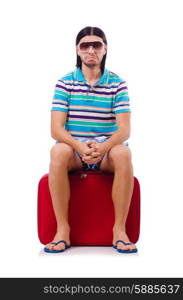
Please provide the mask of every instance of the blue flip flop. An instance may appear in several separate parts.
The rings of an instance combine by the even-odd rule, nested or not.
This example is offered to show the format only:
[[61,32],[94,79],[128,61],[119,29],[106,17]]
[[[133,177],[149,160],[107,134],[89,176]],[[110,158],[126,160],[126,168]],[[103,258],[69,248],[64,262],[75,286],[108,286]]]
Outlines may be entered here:
[[51,250],[46,247],[44,249],[45,252],[50,253],[58,253],[63,252],[67,249],[71,247],[69,244],[68,246],[65,240],[61,240],[57,242],[53,242],[49,244],[57,245],[61,243],[64,243],[65,245],[65,249],[57,250],[52,249],[54,250]]
[[117,244],[120,242],[124,244],[125,245],[133,245],[133,243],[127,243],[122,240],[117,240],[116,242],[116,246],[114,246],[112,247],[118,251],[118,252],[123,253],[131,253],[129,254],[133,253],[137,253],[138,249],[137,251],[137,248],[131,250],[127,249],[129,250],[118,249],[117,246]]

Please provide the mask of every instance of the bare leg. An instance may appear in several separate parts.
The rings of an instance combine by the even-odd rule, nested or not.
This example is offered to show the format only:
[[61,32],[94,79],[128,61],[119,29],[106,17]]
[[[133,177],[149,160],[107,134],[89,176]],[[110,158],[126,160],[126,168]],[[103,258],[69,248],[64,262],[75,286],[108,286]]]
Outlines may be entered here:
[[[122,240],[125,242],[130,242],[128,237],[126,233],[126,229],[125,227],[126,221],[128,214],[130,203],[133,191],[134,178],[133,175],[133,169],[131,161],[131,154],[129,149],[127,146],[119,145],[115,145],[104,158],[100,166],[100,168],[106,171],[114,172],[114,177],[112,189],[112,197],[114,205],[115,221],[113,228],[113,244],[114,246],[117,240]],[[121,243],[116,246],[120,249],[124,249],[124,250],[137,248],[134,245],[129,245],[127,246]]]
[[[49,170],[49,187],[56,219],[57,223],[57,232],[52,242],[56,242],[60,240],[65,240],[70,245],[70,240],[69,236],[70,232],[70,227],[68,221],[68,207],[70,196],[70,187],[68,175],[68,170],[80,169],[82,166],[82,162],[69,145],[63,143],[55,144],[51,150],[51,158]],[[49,244],[45,246],[49,249],[60,250],[65,248],[65,245],[62,243],[56,246]]]

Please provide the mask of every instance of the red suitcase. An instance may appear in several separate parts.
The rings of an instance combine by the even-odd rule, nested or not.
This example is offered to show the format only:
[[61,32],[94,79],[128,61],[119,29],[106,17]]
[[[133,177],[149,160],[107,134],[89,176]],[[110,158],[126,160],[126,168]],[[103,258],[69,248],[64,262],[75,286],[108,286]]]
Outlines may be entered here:
[[[105,173],[101,171],[86,171],[78,170],[80,171],[69,172],[69,178],[71,191],[71,195],[69,203],[69,211],[70,237],[71,245],[90,245],[103,246],[112,245],[112,229],[114,222],[114,210],[111,196],[113,177],[113,173]],[[41,243],[46,244],[53,240],[56,230],[56,221],[52,205],[48,184],[48,173],[40,179],[38,187],[38,236]],[[131,242],[136,243],[139,237],[140,229],[140,186],[136,177],[134,177],[134,188],[126,224],[126,230]]]

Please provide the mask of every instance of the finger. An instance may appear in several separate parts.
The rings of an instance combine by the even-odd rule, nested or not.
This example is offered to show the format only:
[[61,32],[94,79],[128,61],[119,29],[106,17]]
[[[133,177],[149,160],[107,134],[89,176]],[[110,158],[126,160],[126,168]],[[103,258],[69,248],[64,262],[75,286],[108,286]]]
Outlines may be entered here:
[[99,162],[101,160],[91,160],[86,162],[88,164],[95,164]]
[[96,152],[91,153],[91,156],[94,158],[98,158],[101,154],[100,153],[95,151]]
[[86,144],[89,148],[92,143],[91,142],[91,141],[87,141]]
[[87,163],[91,164],[90,163],[92,164],[100,162],[102,158],[100,157],[96,158],[92,158],[89,160],[87,160]]
[[93,151],[93,149],[89,148],[91,149],[86,149],[85,152],[86,155],[88,155],[92,153]]
[[96,158],[95,161],[97,163],[101,161],[101,156],[100,158]]
[[101,155],[100,157],[99,157],[95,159],[94,158],[95,163],[97,163],[101,161],[102,159]]
[[86,159],[90,157],[91,159],[91,156],[87,155],[83,155],[82,160],[88,160]]
[[98,148],[98,146],[97,145],[93,143],[92,145],[91,143],[91,148],[95,150],[99,149]]
[[93,144],[97,143],[96,142],[95,140],[90,140],[85,143],[89,146],[91,146]]
[[90,156],[86,156],[82,159],[87,162],[93,158]]

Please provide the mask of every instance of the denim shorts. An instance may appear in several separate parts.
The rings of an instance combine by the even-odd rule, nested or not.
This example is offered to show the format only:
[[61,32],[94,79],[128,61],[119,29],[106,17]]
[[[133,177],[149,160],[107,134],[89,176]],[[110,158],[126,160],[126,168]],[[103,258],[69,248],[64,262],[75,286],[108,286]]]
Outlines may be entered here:
[[[82,168],[82,170],[86,171],[91,170],[98,170],[100,169],[100,165],[102,160],[100,162],[93,164],[89,164],[85,163],[82,159],[82,157],[79,152],[76,151],[76,153],[79,157],[80,158],[83,165]],[[86,142],[90,140],[94,140],[99,143],[105,142],[108,138],[105,136],[101,136],[99,137],[85,138],[79,137],[75,137],[75,139],[80,141],[82,142]],[[127,141],[123,142],[120,144],[128,146],[129,145]],[[56,143],[59,143],[57,140]]]

